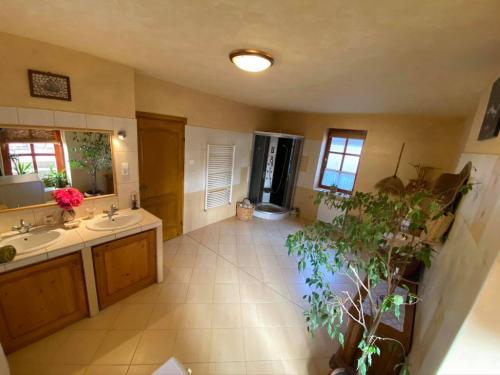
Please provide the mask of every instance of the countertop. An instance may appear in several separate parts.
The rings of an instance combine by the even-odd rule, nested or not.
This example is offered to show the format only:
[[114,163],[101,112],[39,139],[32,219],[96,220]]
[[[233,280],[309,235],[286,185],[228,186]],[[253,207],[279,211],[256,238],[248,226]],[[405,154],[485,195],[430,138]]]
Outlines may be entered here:
[[99,214],[92,219],[82,219],[79,227],[72,229],[64,229],[62,225],[47,226],[47,230],[63,230],[65,234],[62,239],[50,246],[25,254],[21,254],[15,257],[14,260],[8,263],[0,264],[0,273],[8,271],[28,265],[36,263],[70,253],[99,244],[107,242],[158,227],[162,226],[162,221],[158,218],[142,208],[138,210],[127,209],[117,211],[118,215],[134,213],[139,214],[144,218],[138,223],[120,230],[93,231],[86,228],[86,224],[91,221],[102,217],[103,215]]

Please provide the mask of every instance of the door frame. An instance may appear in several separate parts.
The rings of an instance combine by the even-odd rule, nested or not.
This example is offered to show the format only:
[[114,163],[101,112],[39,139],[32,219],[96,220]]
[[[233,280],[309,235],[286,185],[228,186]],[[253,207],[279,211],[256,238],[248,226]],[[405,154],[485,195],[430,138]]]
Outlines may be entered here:
[[[180,228],[177,224],[178,230],[178,236],[182,235],[184,232],[184,180],[185,158],[185,129],[187,122],[187,118],[178,116],[166,115],[148,112],[136,111],[137,124],[140,118],[145,119],[163,120],[173,122],[177,122],[183,126],[183,131],[181,143],[180,161],[182,165],[180,182],[178,187],[180,191],[180,197],[179,201],[180,205]],[[139,134],[138,135],[138,159],[140,160],[141,155],[139,153]],[[139,167],[139,186],[140,184],[140,169]],[[139,132],[139,125],[137,125],[138,129],[138,134]],[[140,161],[139,164],[140,167]]]

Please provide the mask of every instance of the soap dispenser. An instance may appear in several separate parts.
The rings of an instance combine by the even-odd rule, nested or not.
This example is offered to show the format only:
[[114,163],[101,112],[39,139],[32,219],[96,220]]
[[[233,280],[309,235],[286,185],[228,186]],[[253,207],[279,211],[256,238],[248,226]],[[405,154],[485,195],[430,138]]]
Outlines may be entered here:
[[132,206],[132,210],[136,210],[139,209],[138,199],[137,194],[135,191],[131,196]]

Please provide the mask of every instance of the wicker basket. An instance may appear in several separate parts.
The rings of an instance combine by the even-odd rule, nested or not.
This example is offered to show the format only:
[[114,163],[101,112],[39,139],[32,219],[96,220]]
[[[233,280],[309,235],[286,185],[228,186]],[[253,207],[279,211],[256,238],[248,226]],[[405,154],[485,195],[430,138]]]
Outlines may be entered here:
[[454,214],[450,213],[447,213],[435,220],[428,222],[428,231],[426,235],[423,235],[423,239],[428,242],[436,243],[440,242],[443,236],[447,231],[450,227],[453,222],[454,218]]
[[236,206],[236,214],[238,219],[242,221],[248,221],[252,220],[253,216],[254,209],[253,207],[247,208],[243,207],[238,204]]

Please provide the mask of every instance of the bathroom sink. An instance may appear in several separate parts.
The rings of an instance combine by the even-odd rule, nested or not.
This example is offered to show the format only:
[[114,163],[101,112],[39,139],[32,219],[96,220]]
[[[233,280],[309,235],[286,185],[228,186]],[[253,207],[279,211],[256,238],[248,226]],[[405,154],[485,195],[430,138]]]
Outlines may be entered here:
[[24,234],[17,235],[13,237],[0,241],[0,246],[10,245],[14,246],[17,252],[17,255],[24,254],[36,251],[45,247],[48,247],[56,243],[62,239],[64,235],[64,231],[60,229],[55,230],[41,231],[34,231]]
[[119,214],[111,218],[111,219],[106,216],[98,219],[95,219],[86,224],[87,229],[97,231],[101,231],[118,230],[126,228],[134,225],[142,221],[143,219],[142,215],[138,214]]

